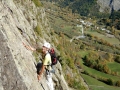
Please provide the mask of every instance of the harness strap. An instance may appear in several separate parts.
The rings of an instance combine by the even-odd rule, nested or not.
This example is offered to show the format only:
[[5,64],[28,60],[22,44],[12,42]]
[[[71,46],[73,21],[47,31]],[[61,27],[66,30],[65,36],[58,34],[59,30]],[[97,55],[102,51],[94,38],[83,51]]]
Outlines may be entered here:
[[46,68],[45,68],[47,76],[48,75],[50,75],[50,70],[49,70]]

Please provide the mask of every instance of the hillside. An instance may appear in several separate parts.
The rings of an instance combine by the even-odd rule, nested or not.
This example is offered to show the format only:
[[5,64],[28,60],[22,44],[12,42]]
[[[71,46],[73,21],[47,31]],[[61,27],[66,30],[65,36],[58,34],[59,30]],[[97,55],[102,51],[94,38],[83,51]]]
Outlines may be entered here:
[[[46,83],[45,82],[45,77],[43,73],[42,78],[38,83],[35,64],[42,58],[42,55],[40,51],[43,43],[46,41],[50,42],[55,49],[59,56],[59,52],[57,49],[55,44],[60,42],[58,41],[56,37],[57,37],[52,31],[52,29],[46,16],[43,5],[42,4],[39,0],[3,0],[1,1],[0,2],[0,90],[44,90],[49,90]],[[58,61],[58,63],[55,67],[55,73],[53,76],[54,86],[55,90],[72,90],[74,89],[70,88],[64,78],[64,73],[62,70],[61,65]],[[27,44],[28,45],[32,46],[38,50],[33,52],[24,47],[23,42]],[[83,88],[84,86],[85,88],[85,84],[83,80],[81,83]],[[85,89],[86,88],[82,89],[85,90]]]
[[120,12],[120,0],[45,0],[43,1],[52,2],[54,4],[55,4],[61,8],[66,8],[67,10],[71,10],[72,13],[77,13],[81,15],[82,16],[86,16],[92,18],[104,19],[103,23],[107,26],[105,27],[110,27],[114,26],[116,29],[120,30],[120,14],[119,16]]
[[111,13],[112,5],[115,11],[118,11],[120,8],[120,0],[45,0],[53,3],[56,3],[59,7],[72,9],[73,14],[75,12],[76,12],[83,16],[90,16],[90,17],[94,16],[98,17],[102,16],[104,17],[108,17],[108,14]]
[[[67,8],[63,8],[59,7],[56,3],[52,2],[46,2],[42,1],[43,4],[45,8],[47,16],[53,29],[53,32],[55,32],[60,43],[56,44],[57,48],[60,52],[60,62],[64,72],[65,70],[65,78],[67,81],[69,86],[72,87],[77,88],[75,89],[79,90],[79,82],[77,78],[81,77],[82,76],[88,85],[89,89],[94,90],[119,90],[120,88],[119,84],[120,80],[119,78],[120,72],[119,73],[120,67],[119,68],[120,62],[120,34],[119,36],[120,31],[116,29],[113,27],[106,27],[105,23],[103,23],[103,21],[107,21],[107,19],[100,19],[87,17],[81,16],[76,12],[77,13],[72,13],[72,10]],[[69,72],[66,71],[70,70],[69,71]],[[70,82],[75,82],[73,83]]]
[[[111,24],[111,20],[107,19],[100,19],[81,16],[78,12],[73,13],[71,8],[66,7],[62,8],[54,2],[48,2],[53,0],[46,0],[47,2],[41,0],[2,0],[0,3],[0,90],[49,90],[45,81],[45,75],[43,74],[40,82],[38,82],[35,64],[40,61],[41,62],[42,57],[41,50],[43,43],[46,41],[50,42],[52,46],[56,50],[59,61],[55,67],[55,74],[53,74],[53,78],[54,86],[55,90],[120,90],[120,35],[120,31],[114,27],[108,25]],[[36,51],[31,51],[24,47],[23,42],[27,44],[36,48]],[[115,14],[118,15],[115,20],[119,23],[119,13]],[[83,1],[81,0],[65,0],[68,1]],[[94,5],[90,5],[92,9]],[[55,1],[62,1],[60,0],[54,0]],[[106,23],[108,26],[107,28]]]

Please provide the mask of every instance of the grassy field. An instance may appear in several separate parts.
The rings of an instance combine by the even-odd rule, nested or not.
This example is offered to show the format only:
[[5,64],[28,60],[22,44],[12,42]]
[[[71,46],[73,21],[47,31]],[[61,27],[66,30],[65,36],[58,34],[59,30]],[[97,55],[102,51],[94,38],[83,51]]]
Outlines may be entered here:
[[108,63],[108,67],[112,70],[110,71],[118,72],[119,77],[120,75],[120,64],[116,62],[110,62],[112,63]]
[[87,75],[83,74],[82,75],[82,76],[87,83],[90,89],[91,90],[120,90],[120,87],[115,87],[107,85],[106,84],[95,79]]
[[[83,69],[84,70],[88,73],[90,74],[91,76],[88,75],[82,74],[82,76],[89,86],[91,90],[120,90],[120,87],[116,87],[110,86],[102,82],[97,80],[98,78],[102,78],[109,79],[110,78],[114,81],[120,80],[120,77],[119,76],[115,76],[101,72],[94,69],[88,67],[84,65],[84,61],[82,60],[80,60],[80,64]],[[108,65],[112,72],[113,71],[117,71],[120,75],[120,64],[115,62],[111,63],[108,63]],[[83,57],[87,54],[91,52],[89,51],[81,51],[78,53],[82,56],[80,57]],[[94,76],[96,78],[90,77],[92,76]]]
[[98,36],[97,37],[107,41],[108,42],[112,44],[120,45],[120,41],[116,38],[115,37],[111,38],[107,37],[106,36],[95,31],[92,31],[88,30],[84,32],[87,33],[88,33],[94,36]]
[[82,50],[78,53],[82,56],[80,57],[83,57],[89,53],[89,51],[82,51]]
[[[120,78],[116,76],[110,75],[96,70],[88,67],[84,65],[84,61],[82,60],[80,60],[80,63],[84,69],[86,71],[90,74],[95,76],[96,77],[110,78],[114,79],[115,80],[119,80]],[[120,64],[115,62],[113,63],[109,63],[109,68],[110,66],[111,70],[120,72]],[[85,55],[89,53],[89,51],[80,51],[81,58],[82,57],[86,56]],[[117,67],[116,68],[116,66],[117,66]],[[94,73],[95,73],[95,74],[94,75]]]
[[120,80],[120,78],[119,77],[108,74],[98,71],[94,69],[90,68],[86,66],[82,66],[84,67],[84,71],[85,70],[91,75],[92,75],[97,78],[104,78],[109,79],[110,78],[116,81],[119,80]]
[[[63,21],[61,18],[58,17],[57,18],[54,18],[55,21],[54,21],[54,23],[51,23],[52,27],[54,27],[55,31],[64,33],[72,37],[80,35],[80,31],[79,31],[79,28],[76,27],[76,26],[71,26],[71,25],[68,25],[68,22]],[[59,22],[58,21],[59,21]],[[55,23],[55,24],[54,24]]]

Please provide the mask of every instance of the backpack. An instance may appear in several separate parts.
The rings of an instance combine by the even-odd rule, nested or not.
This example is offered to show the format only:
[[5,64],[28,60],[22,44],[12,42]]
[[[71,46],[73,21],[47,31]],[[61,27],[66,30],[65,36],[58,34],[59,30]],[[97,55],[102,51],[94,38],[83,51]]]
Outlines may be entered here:
[[49,52],[51,56],[51,62],[52,62],[51,66],[54,65],[58,64],[57,63],[57,59],[55,51],[52,47],[49,51]]

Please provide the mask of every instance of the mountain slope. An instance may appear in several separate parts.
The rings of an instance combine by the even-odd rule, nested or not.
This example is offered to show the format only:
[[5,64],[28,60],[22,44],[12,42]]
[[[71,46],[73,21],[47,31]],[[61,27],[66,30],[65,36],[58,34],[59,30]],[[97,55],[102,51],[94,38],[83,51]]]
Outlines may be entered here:
[[83,16],[98,16],[96,17],[100,16],[99,17],[103,14],[107,14],[111,13],[111,9],[112,9],[111,5],[113,5],[115,11],[118,11],[120,8],[120,0],[57,0],[59,1],[55,0],[45,0],[48,1],[54,2],[56,3],[61,7],[65,8],[66,7],[70,9],[72,9],[73,14],[75,12],[76,12]]
[[[90,89],[95,90],[115,90],[113,89],[119,90],[120,88],[118,82],[119,84],[119,70],[117,69],[120,69],[118,66],[120,65],[119,61],[120,57],[120,44],[119,39],[115,36],[117,36],[117,29],[115,34],[113,33],[111,28],[109,28],[105,27],[105,25],[100,23],[96,23],[98,19],[95,18],[93,19],[86,17],[81,16],[76,13],[71,13],[71,9],[65,8],[61,8],[54,3],[46,2],[43,1],[43,4],[46,10],[46,13],[49,20],[55,33],[59,35],[58,36],[60,43],[57,44],[57,48],[60,50],[61,58],[60,56],[60,61],[65,72],[65,77],[68,82],[68,85],[72,87],[72,86],[78,90],[79,90],[78,78],[81,74],[80,72],[83,70],[82,75],[87,83]],[[86,36],[83,38],[78,38],[82,35],[81,34]],[[83,24],[83,29],[79,27]],[[106,30],[110,30],[110,32],[106,32]],[[106,19],[106,20],[110,22],[110,21]],[[113,65],[114,67],[110,66]],[[89,25],[86,24],[89,23]],[[84,33],[84,34],[81,33],[85,32]]]
[[[55,48],[54,43],[51,42],[56,38],[50,35],[50,29],[51,29],[48,21],[45,15],[45,13],[44,8],[43,8],[41,3],[37,0],[24,0],[26,1],[20,0],[4,0],[0,1],[0,90],[42,90],[44,86],[45,90],[49,90],[47,87],[47,83],[46,85],[45,80],[44,73],[40,82],[37,81],[37,76],[36,72],[35,63],[38,63],[35,61],[40,59],[42,55],[37,52],[33,52],[29,50],[28,50],[24,47],[23,42],[36,48],[40,48],[42,47],[42,43],[46,40],[49,41]],[[56,68],[56,72],[53,76],[54,84],[55,89],[59,90],[70,90],[64,78],[62,70],[60,63],[59,63],[55,66]],[[42,83],[43,87],[41,85]]]

